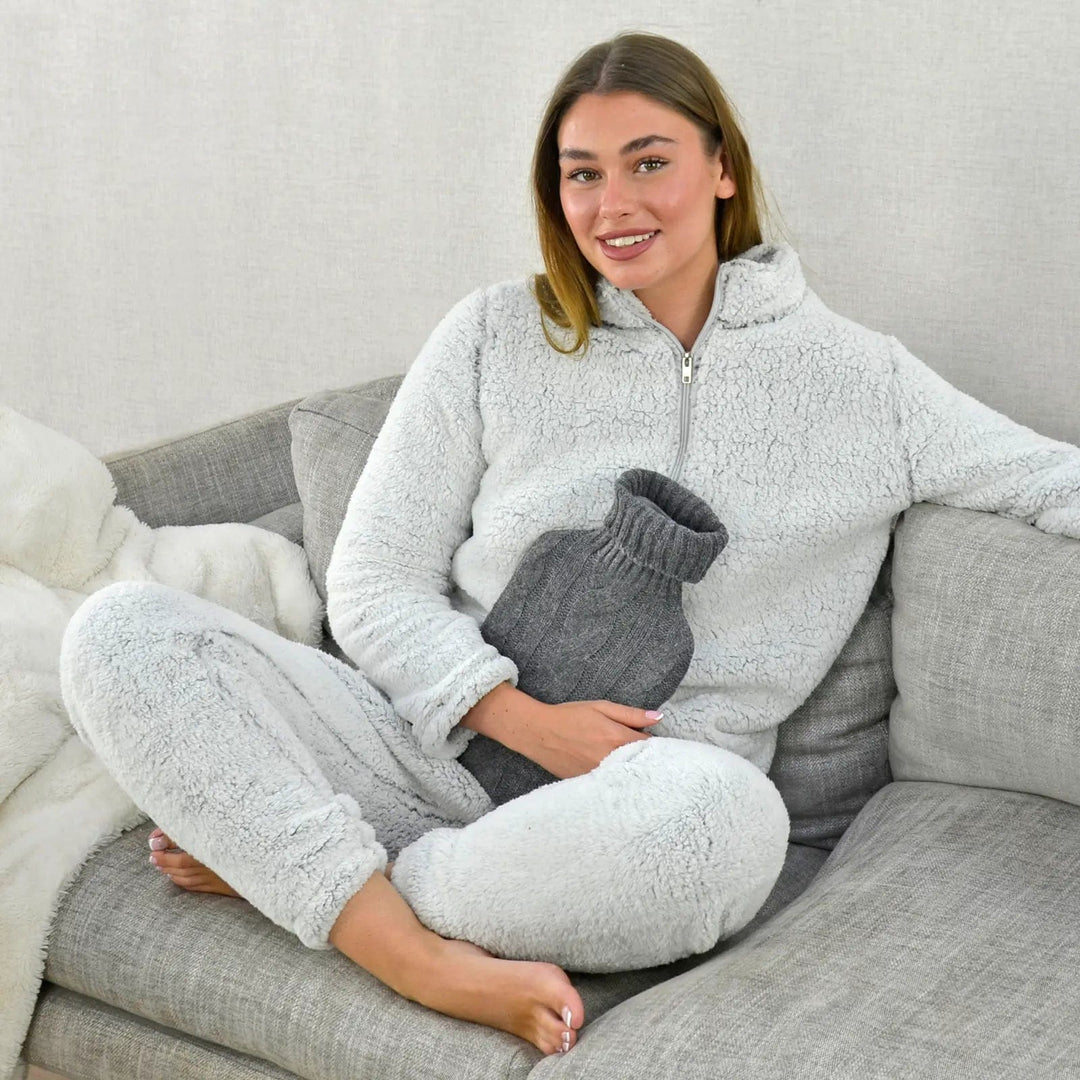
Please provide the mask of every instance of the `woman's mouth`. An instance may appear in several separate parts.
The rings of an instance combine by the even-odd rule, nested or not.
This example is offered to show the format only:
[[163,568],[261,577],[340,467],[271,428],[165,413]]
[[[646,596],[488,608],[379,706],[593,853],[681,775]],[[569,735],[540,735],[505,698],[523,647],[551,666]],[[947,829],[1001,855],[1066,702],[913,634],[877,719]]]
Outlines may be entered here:
[[654,230],[635,234],[614,237],[608,240],[599,239],[601,250],[610,258],[621,261],[634,258],[643,253],[651,246],[660,230]]

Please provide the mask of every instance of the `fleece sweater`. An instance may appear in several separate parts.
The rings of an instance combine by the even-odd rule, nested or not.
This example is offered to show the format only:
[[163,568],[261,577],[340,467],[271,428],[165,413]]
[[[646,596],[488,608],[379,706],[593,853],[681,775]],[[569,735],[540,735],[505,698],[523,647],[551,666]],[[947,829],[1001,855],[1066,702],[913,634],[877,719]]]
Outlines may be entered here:
[[328,569],[328,618],[338,644],[413,726],[423,750],[436,757],[458,757],[475,733],[458,722],[475,703],[503,680],[517,685],[517,665],[482,638],[479,628],[531,543],[549,529],[598,527],[609,508],[613,481],[627,468],[641,467],[668,475],[699,495],[725,524],[730,541],[700,582],[684,586],[683,606],[695,640],[694,656],[653,734],[712,743],[769,769],[778,725],[805,700],[833,663],[867,602],[900,511],[924,500],[1011,516],[1049,532],[1080,538],[1080,448],[1035,433],[951,386],[892,337],[835,314],[806,284],[797,253],[786,244],[760,244],[719,266],[708,321],[688,353],[636,296],[601,277],[596,288],[601,318],[584,356],[563,356],[548,346],[527,280],[504,282],[471,292],[445,316],[404,378],[350,500]]

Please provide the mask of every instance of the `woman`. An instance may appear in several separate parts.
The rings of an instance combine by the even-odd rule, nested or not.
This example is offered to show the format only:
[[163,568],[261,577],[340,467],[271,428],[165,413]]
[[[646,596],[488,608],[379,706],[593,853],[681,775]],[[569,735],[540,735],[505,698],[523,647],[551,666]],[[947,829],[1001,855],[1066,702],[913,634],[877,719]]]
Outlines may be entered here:
[[[572,1048],[585,1016],[564,969],[612,971],[699,953],[746,923],[768,894],[783,862],[788,821],[767,777],[778,724],[804,700],[834,660],[868,599],[898,513],[926,499],[1009,514],[1080,537],[1080,451],[1019,426],[948,386],[895,341],[831,313],[807,287],[791,247],[762,243],[755,169],[730,107],[710,72],[688,49],[653,35],[624,35],[584,52],[556,87],[539,132],[532,174],[546,275],[475,291],[446,315],[403,382],[351,500],[328,573],[328,613],[335,636],[359,673],[201,601],[154,585],[124,583],[92,595],[68,628],[62,660],[66,700],[77,727],[139,804],[160,823],[153,862],[185,889],[238,892],[313,948],[334,946],[398,992],[440,1011],[513,1032],[548,1053]],[[485,640],[479,629],[538,536],[604,521],[617,477],[636,466],[683,484],[723,517],[731,542],[682,600],[696,645],[685,680],[658,711],[609,700],[542,703],[517,688],[518,665]],[[563,779],[498,807],[458,758],[479,732]],[[172,764],[151,779],[143,766],[147,752]]]

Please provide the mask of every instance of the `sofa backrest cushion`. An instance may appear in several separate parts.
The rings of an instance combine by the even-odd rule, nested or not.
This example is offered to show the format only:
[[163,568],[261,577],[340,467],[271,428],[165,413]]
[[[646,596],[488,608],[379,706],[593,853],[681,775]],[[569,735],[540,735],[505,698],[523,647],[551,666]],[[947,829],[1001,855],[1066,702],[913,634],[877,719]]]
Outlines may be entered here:
[[113,455],[104,459],[117,487],[117,503],[130,508],[144,522],[152,527],[230,522],[251,522],[298,501],[298,497],[289,455],[290,435],[287,419],[295,400],[193,433]]
[[896,779],[942,781],[1033,793],[1080,804],[1080,541],[1042,532],[1025,523],[983,512],[919,504],[907,510],[895,536],[894,573],[893,661],[898,693],[890,718],[890,761]]
[[291,450],[295,482],[303,509],[303,545],[307,553],[312,577],[324,601],[326,596],[326,572],[335,540],[341,528],[351,495],[403,376],[394,375],[345,389],[327,391],[304,398],[291,411],[288,422],[292,437]]
[[891,780],[888,756],[888,714],[896,693],[891,660],[891,622],[890,558],[886,558],[863,613],[836,660],[806,701],[778,727],[776,751],[768,774],[784,800],[790,816],[790,842],[831,850],[868,800]]

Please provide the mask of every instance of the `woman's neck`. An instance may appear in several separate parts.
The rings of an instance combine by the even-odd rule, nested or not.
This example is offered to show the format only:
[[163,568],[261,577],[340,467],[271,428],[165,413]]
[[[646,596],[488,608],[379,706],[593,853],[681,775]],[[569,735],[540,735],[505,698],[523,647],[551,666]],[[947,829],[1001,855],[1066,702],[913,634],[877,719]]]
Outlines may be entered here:
[[714,298],[718,262],[714,262],[707,274],[695,274],[696,281],[690,285],[680,281],[665,283],[661,291],[648,289],[637,290],[635,294],[647,308],[654,319],[672,332],[679,340],[685,350],[689,351],[706,323]]

